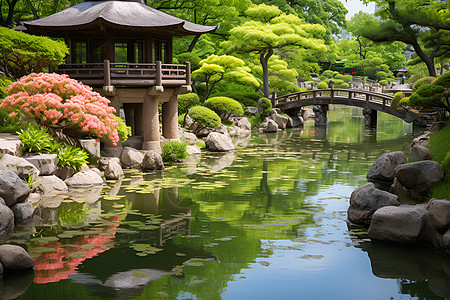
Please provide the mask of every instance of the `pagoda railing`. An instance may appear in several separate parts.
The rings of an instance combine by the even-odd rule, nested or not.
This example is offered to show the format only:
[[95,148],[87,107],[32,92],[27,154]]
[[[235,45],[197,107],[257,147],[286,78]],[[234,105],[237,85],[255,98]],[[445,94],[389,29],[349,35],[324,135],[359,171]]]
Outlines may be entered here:
[[95,86],[108,86],[112,85],[119,86],[174,86],[189,85],[191,80],[190,75],[190,62],[183,65],[177,64],[162,64],[159,60],[155,63],[112,63],[108,60],[105,60],[104,63],[93,63],[65,64],[60,66],[56,72],[62,74],[66,74],[71,78],[76,79],[88,85]]

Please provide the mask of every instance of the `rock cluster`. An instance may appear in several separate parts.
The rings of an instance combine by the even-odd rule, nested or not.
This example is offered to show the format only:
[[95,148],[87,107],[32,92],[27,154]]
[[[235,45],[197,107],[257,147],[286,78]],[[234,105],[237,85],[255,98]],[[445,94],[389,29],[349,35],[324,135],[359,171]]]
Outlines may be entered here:
[[[379,157],[370,169],[367,176],[369,181],[391,184],[389,192],[378,189],[374,183],[369,183],[355,190],[350,197],[350,205],[348,211],[348,220],[353,223],[368,226],[368,235],[371,239],[409,244],[423,242],[430,242],[434,246],[450,255],[450,201],[446,199],[432,199],[426,204],[415,204],[421,201],[432,186],[443,180],[445,175],[444,171],[437,162],[430,160],[430,153],[420,147],[425,147],[416,142],[411,149],[411,156],[415,159],[421,158],[425,160],[408,163],[405,155],[401,152],[386,153]],[[413,205],[403,203],[415,203]]]

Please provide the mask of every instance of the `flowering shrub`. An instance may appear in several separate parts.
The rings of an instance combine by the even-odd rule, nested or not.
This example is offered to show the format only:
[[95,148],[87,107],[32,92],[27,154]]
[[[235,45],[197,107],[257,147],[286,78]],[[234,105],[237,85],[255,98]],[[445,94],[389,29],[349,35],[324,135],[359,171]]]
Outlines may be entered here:
[[32,73],[11,84],[7,92],[4,101],[0,104],[0,108],[7,110],[11,117],[21,113],[27,119],[32,119],[41,126],[48,127],[59,130],[68,135],[75,138],[94,137],[109,140],[115,145],[120,140],[116,129],[118,125],[114,115],[115,109],[109,106],[110,101],[96,92],[90,87],[70,78],[66,75],[61,75],[53,73]]

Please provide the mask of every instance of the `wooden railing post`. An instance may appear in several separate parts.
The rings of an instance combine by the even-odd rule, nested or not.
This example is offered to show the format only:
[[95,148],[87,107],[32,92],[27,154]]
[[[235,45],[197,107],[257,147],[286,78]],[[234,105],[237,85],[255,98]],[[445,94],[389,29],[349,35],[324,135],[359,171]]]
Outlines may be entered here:
[[162,62],[160,61],[156,61],[156,86],[162,86]]
[[370,99],[370,95],[368,94],[366,94],[366,108],[368,108]]
[[189,61],[185,63],[186,67],[186,84],[189,85],[191,84],[191,65]]
[[313,100],[317,99],[316,98],[316,92],[314,89],[312,92],[313,96]]
[[107,86],[111,86],[111,76],[110,65],[110,61],[107,59],[105,59],[104,62],[104,85]]

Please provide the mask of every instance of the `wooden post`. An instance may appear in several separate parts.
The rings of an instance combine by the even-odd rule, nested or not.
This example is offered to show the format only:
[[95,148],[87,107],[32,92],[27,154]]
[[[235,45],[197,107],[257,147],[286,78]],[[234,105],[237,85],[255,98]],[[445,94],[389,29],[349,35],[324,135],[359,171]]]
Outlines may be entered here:
[[366,108],[370,107],[369,106],[370,95],[368,94],[366,94]]
[[104,62],[104,86],[111,86],[111,82],[110,67],[110,61],[107,59],[105,59]]
[[160,61],[156,61],[156,86],[162,86],[162,62]]
[[189,85],[191,84],[191,66],[190,62],[187,62],[185,63],[186,67],[186,84]]
[[314,89],[312,92],[313,96],[313,100],[317,99],[316,98],[316,92]]

